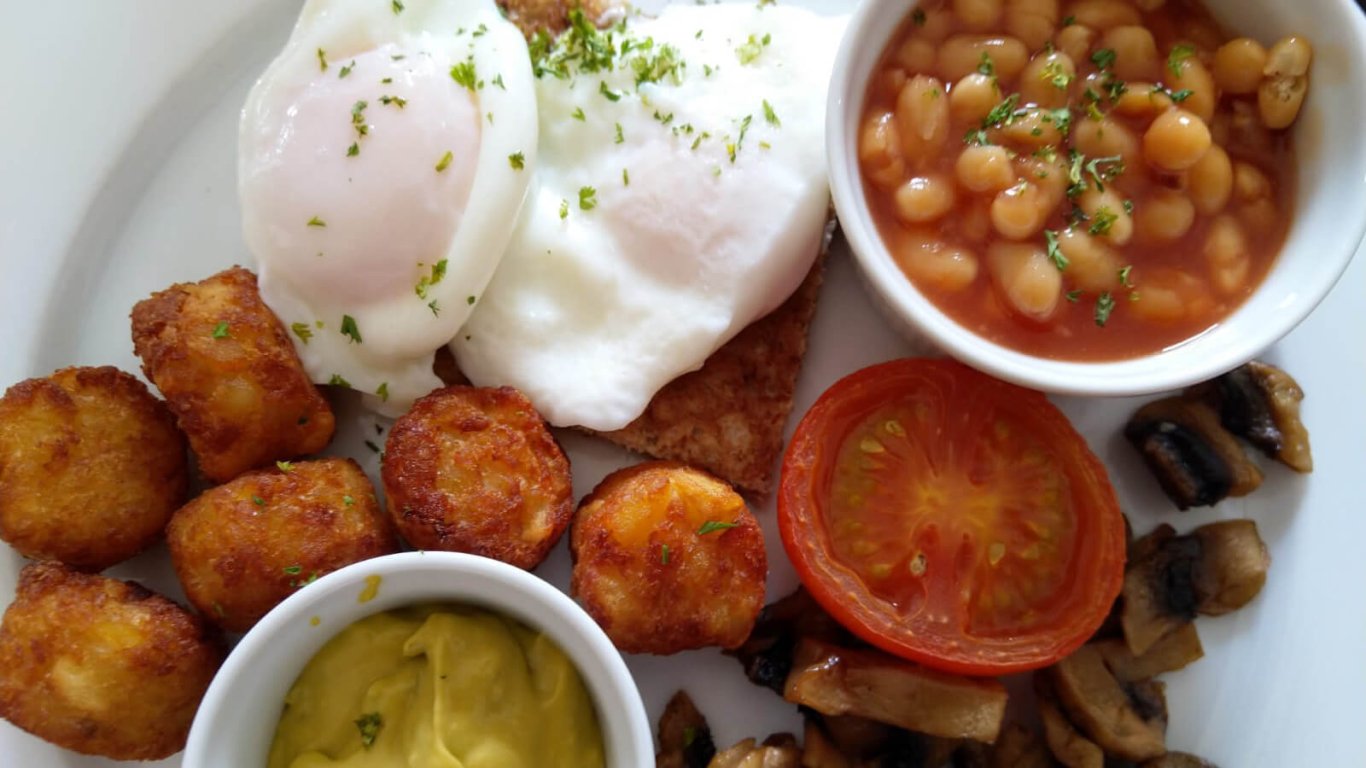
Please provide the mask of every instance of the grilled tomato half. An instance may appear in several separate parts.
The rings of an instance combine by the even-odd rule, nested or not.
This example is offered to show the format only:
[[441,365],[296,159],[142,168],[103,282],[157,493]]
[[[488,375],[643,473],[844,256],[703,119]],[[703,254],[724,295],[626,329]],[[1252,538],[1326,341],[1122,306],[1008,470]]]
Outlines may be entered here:
[[889,652],[943,670],[970,675],[998,675],[1045,667],[1079,647],[1103,622],[1122,586],[1126,538],[1123,516],[1103,466],[1063,414],[1040,393],[1009,385],[949,360],[903,359],[866,368],[842,379],[823,394],[800,423],[784,457],[778,506],[782,541],[805,586],[828,612],[863,639]]

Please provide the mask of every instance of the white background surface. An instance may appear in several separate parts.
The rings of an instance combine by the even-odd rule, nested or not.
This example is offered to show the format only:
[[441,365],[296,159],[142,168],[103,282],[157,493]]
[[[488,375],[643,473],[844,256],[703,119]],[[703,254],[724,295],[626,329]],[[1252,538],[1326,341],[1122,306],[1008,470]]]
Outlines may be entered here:
[[[0,90],[5,117],[0,123],[0,387],[71,364],[111,364],[136,372],[127,319],[133,302],[175,281],[196,280],[232,263],[251,264],[239,232],[234,175],[236,114],[250,84],[288,34],[298,3],[285,0],[203,3],[145,0],[27,3],[5,0]],[[1308,392],[1303,414],[1313,436],[1316,470],[1307,480],[1271,465],[1264,487],[1250,498],[1198,513],[1177,514],[1142,470],[1118,429],[1137,401],[1059,401],[1111,470],[1120,498],[1140,533],[1165,520],[1182,530],[1213,518],[1255,518],[1274,558],[1267,588],[1247,609],[1227,617],[1199,620],[1207,658],[1169,679],[1170,746],[1207,756],[1226,768],[1287,765],[1366,766],[1366,555],[1366,511],[1361,510],[1360,476],[1366,466],[1366,411],[1360,402],[1366,374],[1365,264],[1359,257],[1322,308],[1266,357],[1291,371]],[[712,722],[719,744],[799,726],[794,708],[744,680],[737,663],[711,650],[664,658],[630,657],[653,719],[676,688],[687,687]],[[912,352],[874,314],[845,253],[837,251],[831,263],[795,405],[799,415],[829,383],[861,366]],[[110,765],[57,750],[0,722],[0,768]],[[579,496],[629,456],[602,442],[565,434]],[[342,432],[331,451],[353,454],[377,477],[378,461],[360,442],[374,435],[375,420],[341,404]],[[180,597],[163,551],[158,549],[111,571]],[[796,583],[777,538],[770,504],[757,509],[769,537],[771,599],[786,594]],[[0,551],[0,606],[9,602],[22,560],[7,548]],[[565,586],[570,563],[563,543],[538,573]]]

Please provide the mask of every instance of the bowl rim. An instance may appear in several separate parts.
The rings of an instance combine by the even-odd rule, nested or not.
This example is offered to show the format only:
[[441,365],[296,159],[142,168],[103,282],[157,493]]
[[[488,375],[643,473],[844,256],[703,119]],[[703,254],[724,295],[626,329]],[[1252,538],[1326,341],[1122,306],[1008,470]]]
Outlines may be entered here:
[[[594,620],[565,593],[534,574],[496,560],[463,553],[417,551],[392,554],[355,563],[328,574],[290,596],[258,622],[233,649],[211,683],[194,718],[182,762],[186,768],[242,768],[221,745],[269,743],[279,718],[276,707],[254,705],[244,727],[225,734],[221,725],[233,708],[243,709],[240,696],[262,687],[278,689],[280,701],[309,660],[340,631],[365,616],[416,604],[448,602],[485,608],[510,617],[548,635],[572,660],[594,702],[603,739],[607,768],[634,768],[654,760],[653,735],[639,690],[621,654]],[[280,679],[265,680],[270,665],[289,669]],[[375,594],[370,600],[360,597],[368,586]],[[270,731],[249,736],[258,727]],[[370,584],[378,576],[377,590]]]
[[[1206,344],[1200,355],[1182,365],[1162,365],[1141,373],[1132,369],[1193,344],[1224,326],[1248,305],[1271,277],[1270,273],[1242,303],[1208,329],[1163,350],[1135,357],[1112,360],[1060,360],[1021,352],[975,333],[939,309],[901,272],[873,222],[858,169],[856,140],[868,79],[886,47],[921,1],[864,0],[854,12],[838,51],[828,89],[826,113],[826,157],[835,212],[865,284],[884,315],[897,330],[927,340],[939,350],[975,368],[1011,383],[1060,395],[1110,397],[1146,395],[1179,388],[1216,377],[1254,358],[1298,326],[1340,281],[1366,235],[1366,213],[1341,224],[1318,255],[1332,262],[1314,273],[1314,282],[1302,281],[1272,322],[1244,323],[1250,330],[1216,345]],[[1360,43],[1345,53],[1354,81],[1366,81],[1366,17],[1348,0],[1325,0],[1348,35]],[[1366,154],[1358,150],[1356,163],[1340,173],[1358,172],[1359,194],[1366,198]]]

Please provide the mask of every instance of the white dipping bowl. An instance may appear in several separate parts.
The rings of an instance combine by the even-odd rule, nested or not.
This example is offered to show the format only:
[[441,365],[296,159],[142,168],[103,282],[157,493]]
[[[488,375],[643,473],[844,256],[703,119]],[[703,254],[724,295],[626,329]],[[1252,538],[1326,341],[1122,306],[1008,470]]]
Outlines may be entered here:
[[1307,37],[1314,46],[1309,93],[1293,131],[1298,174],[1292,221],[1285,244],[1265,279],[1245,303],[1209,331],[1163,351],[1123,360],[1088,362],[1062,361],[1023,353],[990,341],[957,323],[931,303],[898,268],[876,228],[866,202],[857,159],[858,132],[869,78],[880,56],[918,2],[866,0],[855,13],[841,45],[830,85],[827,109],[827,155],[837,216],[875,301],[899,330],[916,341],[927,339],[948,354],[984,372],[1027,387],[1060,394],[1098,396],[1151,394],[1210,379],[1255,357],[1296,327],[1330,291],[1350,262],[1366,228],[1366,142],[1360,137],[1366,114],[1366,17],[1351,0],[1207,0],[1206,5],[1228,33],[1251,36],[1268,44],[1290,33]]
[[[184,768],[264,768],[285,697],[305,665],[336,633],[366,616],[414,604],[443,603],[479,606],[503,614],[549,636],[575,664],[596,706],[609,768],[639,768],[655,762],[651,729],[638,690],[620,654],[595,622],[564,593],[532,574],[491,559],[457,553],[411,552],[363,561],[327,575],[291,596],[267,615],[237,645],[210,686],[193,723],[183,761]],[[370,576],[380,577],[374,597],[361,603]]]

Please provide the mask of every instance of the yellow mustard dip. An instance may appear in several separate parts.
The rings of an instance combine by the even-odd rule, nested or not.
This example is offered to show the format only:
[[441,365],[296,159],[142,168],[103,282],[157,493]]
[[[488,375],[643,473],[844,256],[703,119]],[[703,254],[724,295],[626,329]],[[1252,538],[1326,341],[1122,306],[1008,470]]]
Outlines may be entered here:
[[304,669],[288,694],[270,751],[268,768],[311,768],[328,765],[359,768],[603,768],[605,761],[602,736],[591,699],[574,665],[550,639],[504,617],[484,610],[455,606],[421,606],[377,614],[354,623],[328,642]]

